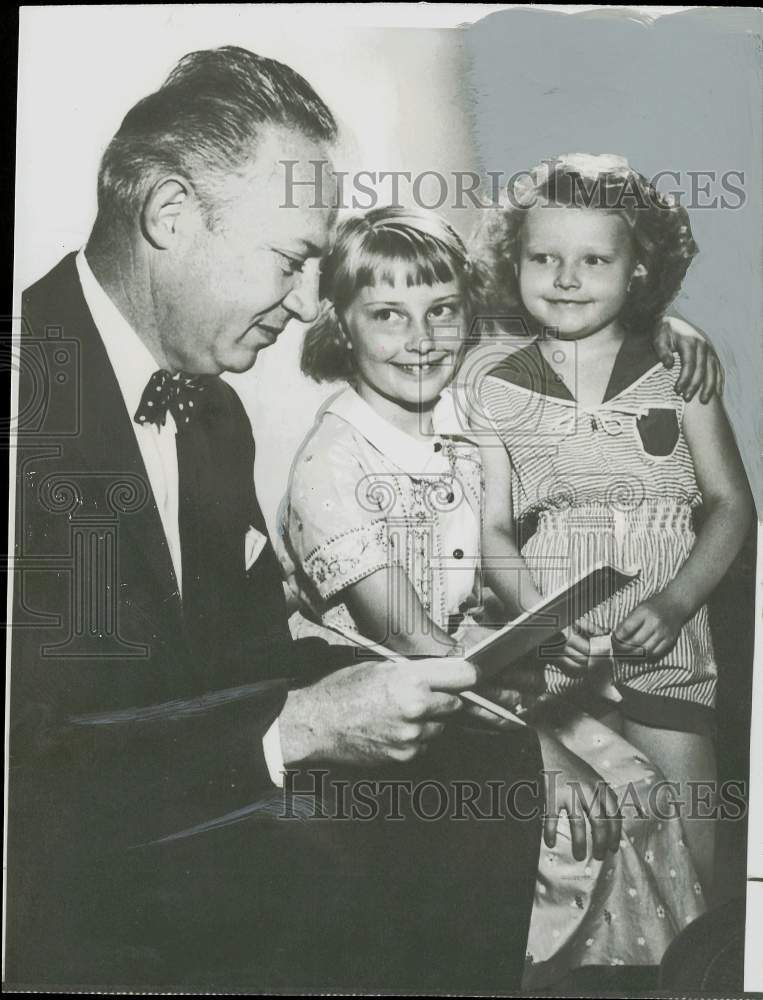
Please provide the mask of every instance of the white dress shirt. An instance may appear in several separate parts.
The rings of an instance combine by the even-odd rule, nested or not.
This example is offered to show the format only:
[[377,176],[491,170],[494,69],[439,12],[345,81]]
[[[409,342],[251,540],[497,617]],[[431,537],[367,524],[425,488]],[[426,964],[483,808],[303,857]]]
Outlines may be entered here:
[[[179,487],[175,421],[168,411],[163,427],[151,423],[139,424],[133,419],[148,381],[160,366],[149,350],[98,282],[87,261],[83,249],[77,254],[76,265],[85,301],[100,335],[122,394],[159,513],[170,554],[178,591],[182,593],[182,568],[179,523]],[[282,787],[284,766],[277,718],[264,737],[262,745],[271,778],[276,786]]]
[[82,249],[75,259],[85,300],[104,345],[121,391],[146,470],[151,488],[161,519],[171,558],[179,593],[182,593],[182,568],[178,514],[179,494],[176,440],[176,426],[172,414],[168,411],[164,425],[160,427],[152,423],[138,424],[133,419],[148,381],[160,366],[147,347],[120,312],[96,279]]

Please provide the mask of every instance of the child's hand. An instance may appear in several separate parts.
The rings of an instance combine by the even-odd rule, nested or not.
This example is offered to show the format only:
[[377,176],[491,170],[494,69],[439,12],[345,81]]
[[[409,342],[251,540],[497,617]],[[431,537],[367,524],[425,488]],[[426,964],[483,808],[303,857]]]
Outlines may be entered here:
[[681,362],[681,372],[675,386],[675,391],[687,400],[691,400],[700,388],[700,402],[707,403],[715,393],[720,397],[723,391],[724,375],[722,366],[713,348],[702,331],[678,317],[670,316],[664,318],[654,338],[654,345],[656,352],[665,366],[670,369],[674,364],[673,351],[679,352]]
[[586,819],[590,828],[590,852],[597,860],[604,860],[607,852],[617,852],[620,842],[622,819],[616,794],[603,778],[585,761],[575,755],[550,733],[541,727],[537,730],[542,752],[546,802],[543,835],[546,846],[553,848],[556,842],[559,814],[566,813],[569,820],[573,857],[578,861],[585,860],[589,853],[586,831]]
[[559,668],[567,675],[573,677],[579,676],[587,669],[590,655],[590,638],[586,635],[569,627],[562,632],[566,640],[561,650],[553,656],[549,657],[548,662]]
[[525,701],[529,695],[536,696],[546,692],[546,681],[544,667],[544,661],[539,660],[536,651],[532,652],[514,662],[510,666],[500,678],[500,682],[506,687],[516,690],[521,693]]
[[[625,648],[626,655],[642,658],[655,659],[666,655],[674,646],[681,628],[687,617],[684,610],[677,601],[664,591],[638,605],[634,610],[618,627],[613,634],[614,640]],[[615,650],[615,655],[622,655],[619,650]]]
[[[498,704],[512,712],[516,712],[522,708],[522,695],[517,691],[506,687],[490,686],[479,686],[479,693],[486,698]],[[504,728],[513,729],[517,724],[499,717],[478,705],[466,702],[464,708],[465,713],[482,719],[495,728]]]

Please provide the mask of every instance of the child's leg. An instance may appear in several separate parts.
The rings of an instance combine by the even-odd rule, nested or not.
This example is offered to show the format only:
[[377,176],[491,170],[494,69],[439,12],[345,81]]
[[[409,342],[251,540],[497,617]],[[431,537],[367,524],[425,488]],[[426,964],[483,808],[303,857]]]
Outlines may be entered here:
[[[696,867],[706,895],[711,889],[713,880],[716,822],[712,815],[706,819],[688,814],[692,796],[687,782],[716,782],[716,765],[714,745],[710,737],[698,734],[650,727],[626,718],[623,724],[623,736],[646,755],[660,770],[667,781],[676,782],[680,785],[681,817],[685,841]],[[703,791],[700,804],[701,815],[714,810],[717,798],[714,791],[711,797]]]

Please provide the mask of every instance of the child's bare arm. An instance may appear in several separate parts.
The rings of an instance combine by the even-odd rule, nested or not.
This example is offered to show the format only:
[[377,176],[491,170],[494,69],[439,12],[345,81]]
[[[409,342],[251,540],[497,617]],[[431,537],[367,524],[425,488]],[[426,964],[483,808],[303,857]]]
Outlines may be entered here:
[[[487,583],[502,603],[507,617],[513,618],[541,601],[542,596],[515,542],[515,531],[512,513],[511,476],[512,471],[510,457],[500,441],[489,437],[480,444],[485,485],[482,528],[482,547],[483,575]],[[588,637],[568,629],[566,643],[552,662],[570,675],[577,674],[587,666],[590,649]]]
[[515,528],[512,514],[511,459],[499,439],[488,437],[482,440],[480,449],[485,487],[484,492],[482,526],[482,550],[483,574],[487,583],[502,603],[508,615],[514,617],[540,601],[542,596],[536,586],[515,542]]
[[370,640],[404,655],[447,656],[457,643],[430,619],[407,575],[400,565],[380,569],[347,588],[344,595],[345,601],[362,634]]
[[749,487],[733,434],[719,399],[714,397],[704,405],[695,398],[685,407],[683,428],[694,464],[698,483],[704,502],[704,519],[691,555],[671,583],[660,593],[639,605],[617,629],[615,635],[617,639],[644,650],[647,655],[657,657],[665,655],[675,642],[681,627],[701,607],[724,576],[741,547],[751,522],[753,506]]
[[693,552],[669,588],[684,596],[689,616],[701,607],[723,577],[741,548],[753,515],[753,503],[746,475],[732,431],[720,400],[716,397],[703,406],[696,399],[686,405],[684,416],[684,431],[694,464],[699,487],[703,497],[704,519]]

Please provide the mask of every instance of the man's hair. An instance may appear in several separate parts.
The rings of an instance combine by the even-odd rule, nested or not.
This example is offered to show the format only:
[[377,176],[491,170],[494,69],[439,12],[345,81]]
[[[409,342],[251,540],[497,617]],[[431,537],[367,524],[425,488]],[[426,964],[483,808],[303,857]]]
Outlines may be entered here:
[[127,114],[103,155],[98,176],[98,213],[100,221],[135,217],[149,189],[163,175],[174,172],[188,179],[200,199],[209,225],[213,225],[222,181],[241,170],[253,156],[259,131],[269,125],[293,128],[316,141],[332,142],[337,136],[337,123],[326,105],[302,76],[285,64],[233,45],[193,52],[182,57],[160,88],[137,103]]

